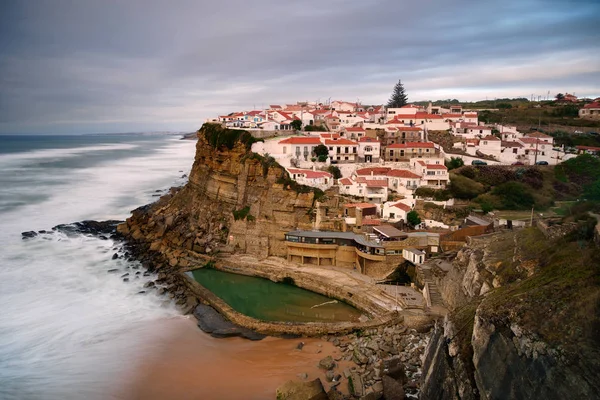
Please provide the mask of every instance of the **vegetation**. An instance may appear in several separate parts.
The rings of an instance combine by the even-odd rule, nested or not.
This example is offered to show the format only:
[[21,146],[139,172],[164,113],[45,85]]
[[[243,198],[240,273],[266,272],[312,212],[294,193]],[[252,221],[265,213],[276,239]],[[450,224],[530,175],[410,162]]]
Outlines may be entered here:
[[317,158],[319,162],[326,162],[328,157],[327,155],[319,155]]
[[293,129],[297,130],[301,130],[302,128],[302,121],[300,120],[293,120],[290,124]]
[[400,79],[394,87],[393,91],[389,100],[386,107],[393,108],[399,108],[407,104],[408,100],[404,87]]
[[320,189],[313,187],[305,185],[300,184],[294,180],[290,178],[288,173],[285,170],[282,175],[277,181],[277,183],[283,185],[283,188],[287,190],[292,190],[298,193],[314,193],[314,200],[319,200],[325,197],[325,193]]
[[242,220],[247,218],[249,214],[250,210],[250,207],[248,206],[245,207],[239,210],[234,210],[233,212],[234,220]]
[[243,143],[248,151],[251,147],[254,142],[261,142],[264,140],[254,138],[249,132],[242,130],[237,130],[224,128],[219,124],[205,123],[199,131],[200,134],[203,134],[205,139],[213,148],[218,149],[225,147],[232,150],[237,142]]
[[450,170],[458,168],[464,166],[464,162],[462,158],[458,157],[450,157],[452,158],[448,161],[446,161],[445,166]]
[[329,154],[329,151],[327,147],[328,146],[322,145],[324,144],[320,144],[314,148],[314,154],[317,156],[326,156],[326,158]]
[[338,166],[330,165],[328,169],[328,172],[331,173],[334,179],[340,179],[342,176],[341,172]]
[[421,222],[421,220],[418,214],[415,210],[413,210],[408,213],[407,214],[407,222],[410,226],[414,227],[420,224]]
[[327,132],[327,130],[326,126],[322,125],[308,125],[304,127],[305,132],[306,131],[314,131],[323,132]]

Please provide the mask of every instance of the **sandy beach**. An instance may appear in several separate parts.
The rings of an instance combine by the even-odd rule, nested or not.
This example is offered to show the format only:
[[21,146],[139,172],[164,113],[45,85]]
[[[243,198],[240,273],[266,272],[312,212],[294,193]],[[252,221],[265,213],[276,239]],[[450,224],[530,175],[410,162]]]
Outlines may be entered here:
[[[298,374],[307,373],[309,380],[319,377],[328,389],[323,370],[318,369],[318,361],[328,355],[338,354],[339,350],[329,342],[311,338],[287,339],[268,337],[261,341],[251,341],[239,338],[216,339],[196,328],[195,319],[169,319],[169,334],[153,339],[149,347],[154,350],[143,356],[133,367],[132,375],[127,378],[126,383],[118,395],[120,399],[134,400],[143,399],[204,399],[208,400],[231,399],[275,399],[275,389],[290,379],[299,380]],[[344,379],[338,389],[347,392],[347,384]],[[296,348],[301,341],[306,343],[301,351]],[[342,367],[353,364],[344,361]]]

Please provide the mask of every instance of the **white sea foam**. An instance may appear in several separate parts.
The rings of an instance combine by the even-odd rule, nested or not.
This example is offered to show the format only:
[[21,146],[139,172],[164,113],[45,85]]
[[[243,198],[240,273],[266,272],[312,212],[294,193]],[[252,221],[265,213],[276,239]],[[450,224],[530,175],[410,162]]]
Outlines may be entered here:
[[[108,160],[92,168],[65,171],[62,184],[46,187],[48,198],[40,203],[27,205],[0,215],[2,221],[0,260],[0,300],[2,307],[0,314],[0,399],[104,399],[114,395],[115,382],[127,369],[134,355],[144,348],[145,339],[157,334],[146,329],[149,322],[181,317],[175,307],[163,298],[151,293],[138,294],[150,277],[135,278],[134,264],[121,260],[112,260],[115,244],[110,241],[86,236],[68,237],[61,233],[44,234],[29,240],[21,240],[20,231],[47,229],[58,224],[88,219],[124,219],[132,209],[153,200],[154,190],[183,182],[180,171],[188,171],[193,161],[194,142],[164,139],[156,144],[163,146],[152,153],[113,161]],[[55,151],[53,157],[70,157],[72,149]],[[120,275],[129,272],[130,282],[124,283]],[[24,164],[24,160],[13,157],[13,162]],[[113,268],[119,269],[118,273],[106,273]],[[0,188],[4,195],[11,188]],[[95,151],[96,145],[86,151]]]

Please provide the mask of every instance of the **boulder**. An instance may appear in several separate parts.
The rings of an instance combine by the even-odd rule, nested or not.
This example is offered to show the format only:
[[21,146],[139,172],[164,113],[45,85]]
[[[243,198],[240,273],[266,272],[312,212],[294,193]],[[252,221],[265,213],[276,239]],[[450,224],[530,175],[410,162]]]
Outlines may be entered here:
[[358,348],[355,348],[353,354],[352,359],[356,364],[361,365],[366,364],[368,361],[368,357],[363,354]]
[[22,232],[22,239],[27,239],[32,238],[38,235],[35,231],[28,231],[26,232]]
[[382,380],[383,391],[383,395],[386,400],[404,400],[405,396],[404,391],[402,384],[392,378],[388,376],[384,376]]
[[365,394],[364,390],[364,386],[362,378],[359,374],[354,372],[355,373],[352,373],[348,379],[348,387],[350,394],[351,394],[356,397],[360,397],[364,395]]
[[321,368],[327,370],[332,370],[335,366],[335,362],[331,356],[328,356],[320,360],[318,365],[320,369]]
[[320,380],[318,378],[311,381],[305,382],[288,381],[276,390],[276,398],[279,400],[328,400],[328,397]]

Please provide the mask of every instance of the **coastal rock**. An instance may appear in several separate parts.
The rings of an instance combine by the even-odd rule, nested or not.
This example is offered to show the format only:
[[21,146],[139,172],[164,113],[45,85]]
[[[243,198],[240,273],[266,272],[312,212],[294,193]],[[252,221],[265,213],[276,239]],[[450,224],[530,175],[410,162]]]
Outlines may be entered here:
[[404,390],[402,384],[401,384],[392,378],[388,376],[384,376],[382,379],[383,395],[385,400],[404,400],[405,396]]
[[220,338],[233,337],[237,336],[252,340],[261,340],[266,336],[242,327],[240,327],[226,320],[224,317],[211,307],[206,305],[200,304],[194,310],[193,314],[198,320],[198,325],[200,329],[214,337]]
[[328,397],[320,380],[315,378],[314,380],[307,382],[288,381],[276,390],[276,396],[277,400],[328,400]]
[[319,368],[327,370],[332,370],[335,366],[335,362],[332,357],[333,356],[327,356],[319,361],[319,365],[318,363]]
[[29,239],[37,236],[38,234],[34,231],[26,231],[28,232],[23,232],[21,233],[22,237],[22,239]]
[[358,373],[352,373],[348,379],[348,387],[349,391],[352,395],[356,397],[360,397],[364,395],[365,394],[364,390],[364,386],[362,378]]

